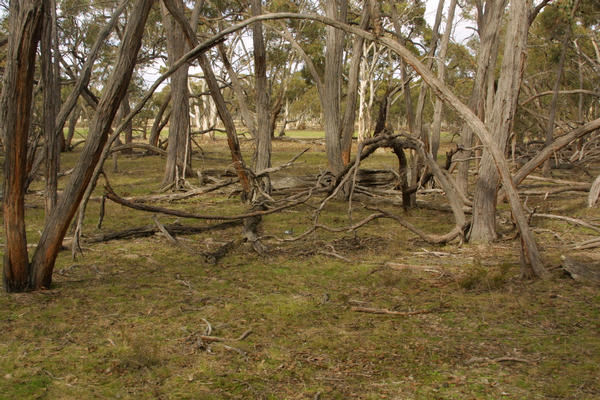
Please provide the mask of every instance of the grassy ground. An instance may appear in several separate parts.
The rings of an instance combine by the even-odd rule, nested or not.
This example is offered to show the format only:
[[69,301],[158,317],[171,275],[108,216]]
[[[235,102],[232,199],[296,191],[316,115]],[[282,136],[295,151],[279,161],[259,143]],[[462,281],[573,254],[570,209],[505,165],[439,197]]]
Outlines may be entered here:
[[[171,245],[161,236],[91,245],[74,261],[69,252],[62,252],[56,264],[54,288],[45,292],[0,295],[0,399],[85,399],[90,398],[155,399],[600,399],[600,291],[573,281],[554,268],[551,281],[519,281],[518,252],[514,241],[502,241],[490,246],[462,245],[435,247],[423,243],[391,221],[379,220],[352,234],[317,233],[302,241],[285,244],[269,239],[270,255],[261,258],[244,245],[236,248],[216,265],[206,264],[200,254],[239,236],[240,228],[180,238],[186,248]],[[110,173],[111,182],[120,195],[144,195],[158,190],[164,161],[157,157],[120,157],[118,173]],[[570,243],[585,239],[589,233],[560,222],[534,221],[547,266],[556,267]],[[324,167],[324,148],[316,144],[275,142],[274,165],[282,163],[307,146],[312,149],[286,174],[313,173]],[[231,214],[244,210],[238,199],[227,191],[165,205],[202,213]],[[285,237],[284,231],[302,232],[310,223],[312,209],[307,206],[264,218],[264,235]],[[102,232],[152,224],[152,216],[109,203]],[[539,204],[542,210],[560,209],[562,213],[592,219],[600,217],[598,210],[585,210],[585,197],[569,194]],[[450,215],[424,210],[411,210],[406,218],[429,232],[445,233],[453,223]],[[224,142],[204,143],[204,158],[193,161],[196,168],[224,168],[229,164]],[[43,220],[43,198],[36,192],[28,196],[28,242],[36,243]],[[347,204],[333,202],[324,216],[323,221],[340,227],[347,223]],[[351,310],[354,305],[424,313],[408,316],[367,314]],[[86,222],[86,234],[94,234],[100,202],[92,200]],[[444,271],[397,271],[384,264],[390,262],[427,266]],[[369,166],[396,165],[392,155],[376,153]],[[201,340],[209,323],[213,334],[229,340],[217,344]],[[79,154],[66,154],[63,169],[73,164]],[[355,220],[366,214],[356,205]],[[158,217],[164,223],[174,222],[174,218]],[[235,340],[250,329],[252,333],[240,340]],[[250,143],[244,142],[244,151],[251,152]]]

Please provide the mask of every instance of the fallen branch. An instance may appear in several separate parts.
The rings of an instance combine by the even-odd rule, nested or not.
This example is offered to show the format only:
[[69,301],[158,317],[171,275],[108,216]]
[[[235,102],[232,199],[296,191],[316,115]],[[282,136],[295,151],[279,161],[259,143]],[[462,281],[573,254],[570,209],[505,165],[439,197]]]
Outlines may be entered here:
[[544,218],[565,221],[577,225],[582,226],[586,228],[594,231],[600,234],[600,228],[585,221],[578,219],[559,215],[549,214],[544,214],[532,213],[532,217]]
[[600,263],[587,259],[576,259],[566,256],[562,256],[562,268],[569,273],[569,274],[575,281],[593,285],[600,286]]
[[283,239],[275,237],[276,240],[280,242],[290,242],[297,241],[305,237],[319,229],[322,229],[333,233],[348,232],[352,232],[372,221],[379,218],[383,218],[385,216],[380,213],[375,213],[377,214],[372,214],[365,218],[361,221],[349,226],[338,228],[333,228],[319,223],[313,224],[313,226],[303,233],[297,236],[291,238],[287,238]]
[[110,151],[109,150],[109,155],[118,152],[135,149],[143,149],[166,157],[168,152],[158,147],[153,146],[147,143],[130,143],[121,145],[112,147]]
[[543,195],[546,199],[549,195],[553,195],[568,192],[589,192],[591,185],[587,184],[589,185],[577,187],[570,186],[568,187],[562,187],[553,189],[547,188],[547,189],[519,191],[519,194],[524,196],[533,195]]
[[125,200],[138,203],[157,201],[174,201],[187,199],[191,197],[208,193],[222,188],[238,182],[238,179],[232,179],[224,182],[220,182],[216,184],[204,187],[198,188],[193,189],[182,193],[177,193],[154,195],[143,196],[135,197],[128,197],[124,198]]
[[214,342],[220,342],[237,341],[241,341],[248,337],[252,332],[252,329],[248,329],[250,330],[245,331],[242,335],[237,338],[231,339],[215,336],[203,335],[199,335],[198,338],[205,342],[211,343]]
[[172,243],[174,244],[178,244],[177,238],[176,240],[161,222],[160,224],[155,214],[155,216],[153,216],[153,220],[155,224],[163,235]]
[[418,236],[423,240],[431,244],[444,244],[449,242],[458,237],[464,234],[460,226],[456,226],[448,233],[444,235],[436,235],[428,234],[402,218],[398,216],[381,209],[368,207],[366,208],[373,211],[377,211],[382,214],[387,218],[393,219],[399,223],[402,226],[412,232]]
[[309,191],[308,195],[303,199],[275,208],[265,210],[231,216],[209,215],[195,214],[179,210],[169,209],[161,207],[140,204],[129,201],[117,195],[107,182],[105,186],[106,197],[112,201],[123,206],[141,211],[158,213],[186,218],[208,220],[216,220],[231,221],[266,215],[274,213],[297,206],[304,203],[309,200],[312,195],[312,191]]
[[[600,118],[598,118],[557,138],[550,144],[538,152],[537,155],[530,160],[524,165],[513,175],[512,180],[515,185],[517,185],[546,160],[552,156],[557,151],[568,145],[575,140],[588,134],[600,128]],[[500,198],[504,197],[504,193],[499,193]]]
[[581,182],[565,180],[545,177],[533,175],[528,175],[527,178],[528,179],[544,182],[546,182],[566,185],[578,187],[588,187],[589,189],[590,184],[585,182]]
[[340,254],[334,252],[324,251],[319,251],[318,254],[320,254],[334,257],[340,259],[349,263],[352,263],[352,259],[351,261],[350,259],[340,255]]
[[204,256],[207,262],[211,264],[216,265],[219,261],[222,258],[230,251],[234,248],[241,243],[241,240],[232,240],[223,245],[216,250],[212,252],[204,253]]
[[522,358],[510,356],[505,356],[496,358],[482,357],[473,357],[466,361],[466,364],[483,363],[487,364],[491,363],[508,362],[518,362],[530,364],[533,364],[533,361]]
[[398,271],[411,270],[428,272],[437,273],[443,273],[438,267],[425,265],[416,265],[399,263],[391,262],[386,262],[384,265],[389,268]]
[[[106,242],[108,241],[152,236],[160,231],[158,227],[154,225],[148,225],[146,226],[138,227],[120,231],[96,235],[84,239],[84,242],[88,244]],[[188,235],[226,229],[238,226],[242,224],[241,220],[230,221],[212,225],[196,226],[183,225],[177,224],[163,225],[172,235]]]
[[598,247],[600,247],[600,237],[599,237],[597,238],[596,238],[579,243],[573,246],[572,245],[573,249],[581,250],[590,249]]
[[409,316],[430,313],[434,310],[422,310],[403,312],[399,311],[395,311],[387,309],[380,309],[365,307],[351,306],[351,311],[366,313],[379,314],[391,315],[404,316]]
[[289,161],[283,164],[276,167],[273,167],[262,170],[256,173],[255,172],[255,177],[259,177],[272,173],[277,172],[288,167],[289,167],[294,164],[295,161],[305,153],[311,149],[307,148],[305,149],[295,156]]

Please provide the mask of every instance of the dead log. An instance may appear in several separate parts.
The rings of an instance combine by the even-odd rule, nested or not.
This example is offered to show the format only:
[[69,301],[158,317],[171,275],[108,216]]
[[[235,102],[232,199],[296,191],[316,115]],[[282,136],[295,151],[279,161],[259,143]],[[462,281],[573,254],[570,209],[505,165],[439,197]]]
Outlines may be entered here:
[[107,181],[105,187],[105,194],[106,198],[114,202],[123,206],[141,211],[157,213],[185,218],[209,220],[218,220],[229,221],[245,219],[274,213],[306,203],[312,195],[312,190],[302,199],[278,207],[231,216],[213,215],[206,215],[190,213],[185,211],[171,209],[132,202],[124,199],[116,194]]
[[592,260],[588,258],[577,260],[569,256],[563,256],[562,268],[575,280],[582,283],[600,286],[600,262]]
[[[115,232],[104,233],[85,238],[84,242],[88,244],[106,242],[114,240],[119,240],[135,238],[148,237],[160,232],[159,228],[155,225],[147,225],[145,226],[137,227]],[[223,230],[242,225],[242,220],[237,220],[235,221],[229,221],[217,224],[197,226],[188,225],[172,224],[163,225],[166,230],[172,235],[190,235],[213,231]]]

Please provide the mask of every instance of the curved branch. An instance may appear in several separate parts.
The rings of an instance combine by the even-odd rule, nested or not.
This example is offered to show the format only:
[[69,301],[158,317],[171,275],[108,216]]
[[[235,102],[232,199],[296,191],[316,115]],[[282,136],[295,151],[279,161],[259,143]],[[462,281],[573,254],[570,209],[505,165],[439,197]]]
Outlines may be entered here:
[[282,206],[262,211],[258,211],[230,216],[205,215],[190,213],[183,211],[136,203],[124,199],[116,194],[107,182],[105,186],[105,194],[107,198],[116,203],[126,207],[142,211],[158,213],[185,218],[208,220],[215,220],[228,221],[237,220],[260,216],[271,214],[300,205],[306,203],[312,196],[312,190],[310,190],[305,198]]
[[[585,94],[596,97],[600,97],[600,93],[591,90],[581,89],[575,89],[571,90],[562,90],[557,93],[562,94]],[[551,95],[555,92],[551,91],[545,91],[543,92],[537,93],[528,98],[520,104],[521,107],[526,105],[532,101],[540,97]]]

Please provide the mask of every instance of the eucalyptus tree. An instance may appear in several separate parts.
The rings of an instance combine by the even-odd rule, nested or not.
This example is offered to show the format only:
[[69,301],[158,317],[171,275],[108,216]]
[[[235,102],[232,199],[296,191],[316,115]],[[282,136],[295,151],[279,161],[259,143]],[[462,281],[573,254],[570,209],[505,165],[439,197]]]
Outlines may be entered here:
[[[504,40],[503,60],[493,101],[493,105],[486,110],[486,123],[494,138],[496,145],[504,152],[517,105],[519,91],[525,65],[529,24],[529,16],[532,6],[530,1],[510,1],[509,19]],[[488,242],[496,239],[496,202],[499,179],[495,164],[489,151],[484,150],[479,169],[473,205],[473,223],[471,231],[471,240],[477,242]],[[492,92],[488,89],[488,95]]]
[[30,262],[28,253],[25,229],[24,203],[26,170],[27,138],[31,121],[31,111],[36,54],[42,27],[43,12],[48,2],[34,0],[10,2],[10,30],[12,34],[9,42],[7,63],[0,105],[5,108],[0,124],[3,128],[8,148],[13,149],[5,159],[5,175],[3,204],[6,245],[3,274],[4,286],[7,291],[20,291],[45,288],[51,285],[53,268],[65,234],[83,196],[108,136],[112,122],[128,86],[141,44],[146,19],[154,0],[137,0],[132,9],[114,67],[104,88],[88,133],[88,137],[80,158],[59,200],[46,220],[41,237]]
[[[185,178],[186,173],[191,175],[190,118],[188,79],[188,65],[183,65],[170,78],[171,108],[171,115],[168,140],[167,155],[163,185],[179,185],[178,178]],[[165,4],[161,2],[162,22],[167,40],[167,50],[169,67],[190,49],[182,29],[170,14]],[[183,9],[183,1],[178,6]]]
[[[505,11],[507,0],[488,0],[484,1],[476,1],[476,17],[478,41],[475,48],[477,60],[472,89],[468,102],[469,107],[481,120],[485,120],[485,114],[486,98],[493,98],[494,91],[492,85],[496,78],[495,73],[500,37],[500,32]],[[473,145],[473,133],[470,127],[465,125],[461,132],[461,142],[462,150],[460,154],[465,160],[459,163],[457,179],[458,188],[465,194],[469,194],[468,185],[470,159],[474,153],[471,149]]]
[[[518,141],[523,141],[527,133],[529,142],[540,138],[548,144],[549,129],[564,131],[569,129],[572,121],[584,122],[597,116],[592,112],[593,104],[598,104],[599,81],[600,73],[597,51],[600,4],[593,1],[583,0],[571,3],[563,1],[548,5],[533,22],[531,30],[531,46],[528,53],[529,65],[525,72],[526,79],[522,87],[523,94],[516,122],[524,133],[518,136]],[[559,69],[562,57],[564,66]],[[555,120],[550,124],[551,119]]]

